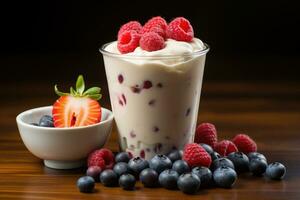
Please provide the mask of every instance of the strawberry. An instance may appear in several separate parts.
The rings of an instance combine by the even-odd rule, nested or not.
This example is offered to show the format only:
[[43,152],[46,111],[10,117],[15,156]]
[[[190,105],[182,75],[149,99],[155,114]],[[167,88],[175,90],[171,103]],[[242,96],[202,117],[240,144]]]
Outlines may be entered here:
[[100,122],[101,118],[101,107],[97,100],[101,99],[100,88],[98,87],[93,87],[85,91],[85,87],[84,80],[82,75],[80,75],[77,80],[76,85],[76,90],[74,90],[72,86],[70,89],[70,93],[64,93],[59,91],[56,84],[55,87],[55,91],[57,95],[62,96],[54,103],[52,112],[54,124],[55,127],[75,127],[91,125]]

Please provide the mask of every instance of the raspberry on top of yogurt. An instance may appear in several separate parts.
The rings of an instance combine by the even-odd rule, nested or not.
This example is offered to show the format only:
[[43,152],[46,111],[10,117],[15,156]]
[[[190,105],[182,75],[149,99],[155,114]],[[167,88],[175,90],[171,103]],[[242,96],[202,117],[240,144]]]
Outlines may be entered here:
[[193,28],[189,21],[183,17],[178,17],[174,19],[168,24],[165,19],[159,16],[156,16],[147,21],[143,26],[137,21],[131,21],[123,25],[120,29],[118,33],[118,38],[117,45],[118,51],[122,54],[126,54],[135,51],[138,47],[147,52],[157,51],[165,48],[168,44],[170,40],[180,41],[189,43],[193,41],[194,37],[194,33]]

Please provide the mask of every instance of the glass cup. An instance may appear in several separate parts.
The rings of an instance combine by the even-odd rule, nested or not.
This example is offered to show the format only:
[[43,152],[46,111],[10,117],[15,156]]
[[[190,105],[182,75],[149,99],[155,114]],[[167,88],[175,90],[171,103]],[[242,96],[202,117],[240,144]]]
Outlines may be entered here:
[[119,54],[108,52],[105,49],[108,44],[103,45],[100,51],[103,55],[112,109],[114,115],[118,133],[120,146],[121,150],[129,152],[133,156],[139,156],[148,160],[157,154],[166,154],[175,149],[182,149],[186,143],[193,142],[197,122],[198,112],[206,54],[209,50],[208,45],[204,44],[205,46],[203,50],[184,55],[172,55],[150,56]]

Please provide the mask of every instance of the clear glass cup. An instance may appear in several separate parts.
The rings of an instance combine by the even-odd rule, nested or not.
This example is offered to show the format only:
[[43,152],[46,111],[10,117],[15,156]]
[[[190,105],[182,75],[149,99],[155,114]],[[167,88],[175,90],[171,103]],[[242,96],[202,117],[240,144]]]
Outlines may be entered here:
[[119,141],[121,150],[129,152],[134,156],[139,156],[149,160],[156,154],[166,154],[175,149],[182,149],[185,144],[193,141],[197,120],[205,61],[206,54],[209,50],[209,46],[205,44],[205,48],[192,54],[180,55],[147,56],[119,54],[109,52],[104,49],[109,43],[102,46],[100,51],[103,55],[110,96],[110,99],[119,137]]

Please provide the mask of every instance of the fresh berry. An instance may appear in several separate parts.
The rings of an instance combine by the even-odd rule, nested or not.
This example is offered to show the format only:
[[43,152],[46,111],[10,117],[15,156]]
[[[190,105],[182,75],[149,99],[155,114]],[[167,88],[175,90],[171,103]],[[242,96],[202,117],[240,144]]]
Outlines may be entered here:
[[222,157],[220,155],[220,154],[214,151],[212,154],[210,154],[212,161],[212,162],[217,159]]
[[236,172],[240,173],[245,172],[247,172],[249,169],[249,160],[248,158],[244,153],[240,152],[233,152],[231,153],[226,157],[233,162]]
[[252,158],[249,163],[249,170],[252,174],[256,176],[260,176],[265,173],[266,170],[268,165],[266,161],[266,160],[263,159],[259,157],[255,157],[257,158]]
[[141,171],[149,167],[148,161],[140,157],[136,157],[129,160],[128,165],[130,169],[136,177],[138,177]]
[[147,168],[142,171],[141,170],[140,176],[140,180],[145,187],[156,187],[158,184],[158,174],[155,170],[150,168]]
[[84,177],[80,177],[77,182],[77,186],[80,192],[85,193],[89,193],[93,192],[95,185],[95,181],[92,177],[88,176],[82,176]]
[[211,186],[213,182],[212,175],[212,173],[210,169],[206,167],[196,167],[192,169],[192,173],[193,173],[198,176],[201,182],[200,188],[201,187],[205,188]]
[[97,100],[101,99],[100,88],[98,87],[93,87],[85,91],[85,87],[84,80],[82,75],[80,75],[77,80],[76,85],[76,91],[71,86],[70,93],[64,93],[59,91],[55,84],[55,91],[57,95],[62,96],[54,103],[52,113],[55,128],[56,127],[74,127],[91,125],[100,122],[101,118],[101,107]]
[[45,127],[54,127],[53,117],[52,119],[52,117],[48,115],[43,115],[45,116],[42,116],[39,122],[38,126]]
[[164,48],[165,44],[164,39],[158,34],[154,32],[149,32],[144,34],[143,34],[139,42],[140,47],[144,50],[149,51],[154,51],[159,50]]
[[103,171],[100,175],[100,180],[103,185],[108,187],[112,187],[117,185],[118,181],[118,176],[114,171],[110,169],[107,169]]
[[86,172],[87,177],[88,176],[90,176],[97,182],[99,182],[99,176],[102,171],[102,169],[98,166],[92,166],[88,168]]
[[274,163],[269,164],[266,170],[266,176],[271,179],[278,180],[283,179],[286,173],[286,169],[284,165],[278,162],[274,162]]
[[118,39],[119,37],[123,32],[128,31],[133,31],[131,30],[138,32],[136,33],[140,33],[142,29],[142,25],[137,21],[131,21],[121,26],[121,28],[119,30],[118,35]]
[[237,152],[238,150],[235,144],[232,142],[228,140],[223,140],[219,142],[215,145],[215,146],[214,150],[220,154],[222,156],[226,156],[231,153],[233,152]]
[[[147,21],[143,27],[144,32],[145,30],[149,30],[153,27],[158,27],[164,30],[164,31],[166,30],[168,25],[167,24],[167,23],[164,18],[160,17],[161,16],[158,16],[154,17]],[[147,31],[145,32],[150,32],[148,31]]]
[[200,180],[198,176],[192,173],[185,173],[181,175],[180,175],[178,179],[177,184],[178,188],[183,192],[187,194],[193,194],[197,192],[199,190],[201,181]]
[[112,169],[114,165],[114,156],[112,152],[108,149],[103,148],[103,149],[96,150],[90,153],[88,157],[88,167],[93,166],[98,166],[102,169]]
[[194,141],[197,143],[202,143],[210,145],[213,149],[217,142],[217,131],[214,125],[210,123],[203,123],[199,125],[198,126],[196,130],[195,137]]
[[214,182],[215,182],[217,186],[224,188],[228,188],[232,187],[237,179],[237,175],[235,171],[232,168],[224,166],[221,166],[221,167],[217,169],[213,172],[213,176]]
[[175,40],[180,41],[191,42],[194,37],[194,33],[193,28],[188,20],[182,17],[178,17],[169,23],[169,24],[166,31],[167,35],[167,37]]
[[115,161],[116,163],[121,162],[123,162],[128,163],[131,158],[131,156],[127,153],[129,152],[122,152],[118,153],[115,157]]
[[152,32],[156,33],[160,36],[165,40],[166,38],[166,31],[161,28],[157,26],[155,26],[148,29],[144,29],[144,27],[141,32],[142,34],[142,35],[146,33]]
[[130,169],[127,163],[123,162],[118,162],[120,163],[116,163],[113,168],[113,171],[119,176],[120,176],[124,174],[130,173],[131,170]]
[[209,167],[211,163],[211,158],[209,154],[205,151],[205,149],[196,143],[191,143],[186,145],[185,146],[183,156],[183,160],[185,160],[191,168],[198,166],[202,166]]
[[135,186],[136,180],[134,176],[130,174],[124,174],[120,176],[119,181],[119,186],[123,188],[125,190],[133,190]]
[[182,158],[182,156],[183,152],[179,150],[173,150],[167,155],[172,162],[175,162],[177,160],[181,160]]
[[176,189],[177,187],[177,183],[179,176],[179,175],[176,171],[168,169],[166,170],[164,170],[161,174],[160,172],[159,178],[159,182],[161,186],[167,189]]
[[257,152],[252,152],[248,154],[247,155],[249,159],[250,162],[252,159],[259,158],[264,159],[267,163],[267,161],[266,157],[262,154]]
[[200,143],[200,146],[202,146],[208,154],[212,154],[214,152],[213,148],[209,145],[204,143]]
[[222,166],[231,167],[229,168],[235,169],[234,165],[231,160],[230,160],[226,158],[219,158],[213,161],[211,166],[211,170],[214,171],[218,168]]
[[140,38],[141,40],[141,35],[135,31],[133,30],[129,31],[125,31],[120,34],[118,38],[118,41],[117,46],[119,51],[123,54],[127,53],[132,52],[139,46]]
[[233,143],[235,144],[239,151],[244,153],[247,154],[251,152],[256,152],[257,150],[257,146],[253,139],[251,139],[248,135],[244,134],[237,134],[232,140]]
[[164,155],[158,154],[159,155],[155,155],[149,162],[149,166],[150,168],[155,170],[158,174],[165,170],[165,169],[169,169],[172,168],[172,162],[168,157]]
[[190,171],[190,168],[186,161],[182,160],[178,160],[174,162],[172,168],[172,170],[176,171],[179,175],[184,174],[182,173],[186,173]]

